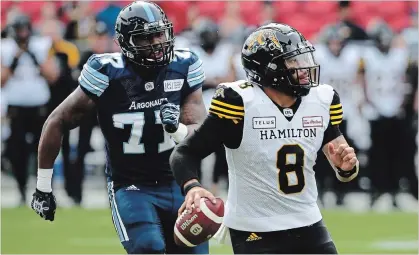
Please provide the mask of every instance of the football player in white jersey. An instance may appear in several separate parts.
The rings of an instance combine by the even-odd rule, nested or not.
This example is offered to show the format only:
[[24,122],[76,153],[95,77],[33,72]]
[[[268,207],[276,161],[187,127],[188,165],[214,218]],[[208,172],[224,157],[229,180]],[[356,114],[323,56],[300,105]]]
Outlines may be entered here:
[[363,52],[365,84],[365,94],[366,102],[364,108],[369,105],[370,111],[369,118],[371,125],[371,135],[372,145],[369,151],[369,168],[371,172],[372,195],[371,206],[376,209],[375,202],[383,195],[392,199],[392,205],[388,203],[387,208],[397,207],[396,196],[399,190],[399,182],[401,177],[414,171],[413,155],[414,147],[414,137],[404,108],[413,87],[406,81],[406,74],[409,63],[409,52],[403,39],[395,34],[386,22],[375,18],[367,27],[367,32],[374,43],[370,47],[366,47]]
[[229,170],[229,188],[224,221],[225,227],[229,230],[234,253],[289,253],[323,253],[336,254],[337,250],[326,227],[317,204],[317,190],[313,167],[316,162],[317,152],[322,149],[329,160],[339,180],[346,182],[355,178],[358,174],[359,164],[353,148],[349,146],[339,130],[343,115],[342,107],[338,94],[330,85],[319,85],[319,76],[320,66],[316,64],[313,54],[315,49],[296,29],[284,24],[270,23],[259,28],[248,37],[242,49],[242,60],[248,81],[240,81],[219,85],[213,98],[208,117],[200,128],[186,140],[178,145],[171,156],[171,166],[177,181],[186,193],[185,202],[178,213],[190,212],[192,204],[199,209],[199,202],[202,197],[213,199],[213,195],[201,187],[195,171],[201,159],[212,152],[220,143],[225,145]]
[[[321,67],[321,72],[320,83],[329,84],[338,92],[342,103],[345,107],[345,115],[340,125],[340,129],[350,145],[354,147],[357,152],[360,149],[364,150],[368,149],[370,137],[369,127],[369,123],[367,119],[363,117],[359,110],[359,105],[363,100],[363,89],[358,80],[361,76],[361,68],[362,46],[348,40],[347,27],[340,24],[335,24],[327,27],[324,32],[323,39],[319,44],[315,45],[316,50],[314,54],[316,61]],[[332,189],[336,196],[336,205],[343,205],[344,197],[348,189],[353,187],[357,183],[345,184],[335,180],[326,158],[321,154],[319,154],[315,168],[317,175],[319,190],[319,198],[322,199],[325,191]],[[324,205],[329,206],[325,197]]]

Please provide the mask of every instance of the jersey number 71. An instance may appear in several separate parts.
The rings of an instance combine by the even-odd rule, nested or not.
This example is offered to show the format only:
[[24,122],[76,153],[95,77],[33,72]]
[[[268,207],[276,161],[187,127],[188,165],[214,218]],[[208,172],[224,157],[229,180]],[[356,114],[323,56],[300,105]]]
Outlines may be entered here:
[[[145,149],[144,144],[140,142],[143,135],[143,129],[146,122],[143,112],[132,112],[128,113],[113,114],[113,123],[116,128],[124,129],[126,125],[132,125],[130,137],[127,142],[123,142],[123,148],[124,154],[141,154],[145,153]],[[171,149],[175,146],[175,142],[171,139],[170,135],[163,131],[163,126],[162,130],[164,138],[163,142],[158,144],[158,153]],[[156,109],[155,114],[155,124],[161,124],[160,111]]]

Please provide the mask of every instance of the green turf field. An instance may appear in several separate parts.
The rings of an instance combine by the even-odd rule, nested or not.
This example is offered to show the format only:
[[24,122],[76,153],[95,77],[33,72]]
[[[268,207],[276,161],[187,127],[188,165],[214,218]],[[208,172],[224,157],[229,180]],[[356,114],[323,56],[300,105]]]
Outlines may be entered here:
[[[109,210],[61,209],[57,211],[56,219],[53,223],[44,221],[28,208],[18,208],[14,209],[1,209],[1,254],[21,253],[20,254],[28,253],[32,254],[39,253],[72,254],[83,253],[121,254],[125,252],[119,242],[113,226]],[[357,214],[340,211],[325,211],[324,215],[326,223],[335,241],[340,253],[385,253],[390,254],[399,253],[418,253],[417,243],[418,237],[418,219],[417,214],[397,213],[379,214],[367,213]],[[231,253],[231,247],[212,244],[210,253]]]

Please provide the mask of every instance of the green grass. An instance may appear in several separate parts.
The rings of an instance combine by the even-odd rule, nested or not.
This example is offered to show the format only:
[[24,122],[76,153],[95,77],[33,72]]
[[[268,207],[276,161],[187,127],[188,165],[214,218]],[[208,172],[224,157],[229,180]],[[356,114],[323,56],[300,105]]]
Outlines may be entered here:
[[[1,209],[1,254],[35,254],[39,253],[48,254],[54,253],[59,254],[90,254],[94,253],[109,254],[124,254],[124,250],[120,244],[112,223],[110,211],[105,209],[95,210],[75,209],[77,208],[57,210],[56,219],[53,223],[44,221],[28,208],[21,208],[12,209]],[[403,253],[418,253],[417,243],[418,237],[418,214],[398,213],[379,214],[371,213],[357,214],[343,211],[323,211],[325,220],[340,253],[376,253],[398,254]],[[229,245],[212,245],[210,249],[211,253],[231,253],[232,251]]]

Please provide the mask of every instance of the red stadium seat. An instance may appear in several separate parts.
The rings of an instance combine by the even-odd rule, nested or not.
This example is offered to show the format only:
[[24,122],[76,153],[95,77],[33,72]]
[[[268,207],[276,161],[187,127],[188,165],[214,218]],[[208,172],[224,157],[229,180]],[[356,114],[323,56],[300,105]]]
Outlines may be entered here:
[[417,12],[418,12],[419,4],[419,2],[417,1],[413,1],[409,2],[409,8],[410,8],[416,11]]
[[44,1],[26,1],[24,2],[17,2],[18,5],[20,10],[24,13],[32,17],[34,15],[39,15],[39,14],[44,3]]
[[242,2],[240,5],[240,10],[242,18],[247,24],[248,25],[258,25],[260,22],[260,16],[262,12],[263,4],[262,2],[258,1],[248,1],[250,2],[245,1],[247,2]]
[[383,2],[380,4],[380,8],[378,9],[378,13],[385,19],[388,17],[392,17],[396,16],[405,15],[408,11],[408,3],[403,1],[395,2],[397,1],[393,1],[389,2]]
[[201,2],[198,2],[196,3],[199,11],[202,16],[207,16],[212,18],[216,20],[218,20],[224,13],[225,2],[219,1],[205,1]]
[[113,2],[101,1],[91,1],[90,3],[90,7],[93,13],[95,13],[95,14],[101,11],[106,8],[106,7],[112,3]]
[[301,14],[292,15],[286,16],[288,17],[283,17],[280,21],[290,25],[300,31],[307,39],[311,39],[315,34],[319,32],[323,25],[322,21],[318,19],[314,19],[310,17],[303,13],[299,13]]
[[410,18],[407,14],[403,14],[405,15],[395,16],[387,22],[389,23],[389,24],[395,32],[399,32],[405,28],[409,27],[410,23]]
[[303,6],[304,12],[307,13],[321,15],[327,15],[331,13],[335,13],[337,10],[338,4],[337,2],[329,1],[331,2],[317,1],[307,1]]
[[289,2],[275,1],[274,0],[273,5],[276,11],[277,15],[274,19],[279,20],[283,17],[285,17],[291,15],[291,16],[297,13],[301,12],[301,8],[302,4],[301,2]]

